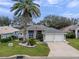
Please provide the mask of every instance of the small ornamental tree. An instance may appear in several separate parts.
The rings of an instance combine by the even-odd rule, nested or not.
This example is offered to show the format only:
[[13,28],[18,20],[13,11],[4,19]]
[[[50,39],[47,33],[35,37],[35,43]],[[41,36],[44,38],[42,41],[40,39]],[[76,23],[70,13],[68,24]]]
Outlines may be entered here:
[[75,38],[75,33],[73,32],[69,32],[66,34],[66,38]]
[[36,44],[36,40],[32,38],[31,37],[28,41],[28,45],[31,45],[32,46]]

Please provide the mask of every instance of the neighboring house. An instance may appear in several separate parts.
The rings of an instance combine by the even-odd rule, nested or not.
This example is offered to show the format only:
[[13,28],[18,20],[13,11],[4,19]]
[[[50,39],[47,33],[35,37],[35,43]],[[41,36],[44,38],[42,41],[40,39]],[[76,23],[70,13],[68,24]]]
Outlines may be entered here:
[[[43,41],[47,42],[60,41],[65,41],[65,36],[64,35],[65,33],[59,30],[52,28],[47,27],[43,25],[32,25],[28,27],[27,26],[27,31],[26,36],[27,40],[29,38],[36,38],[37,33],[42,33],[43,35]],[[23,35],[22,34],[22,36],[23,36]]]
[[61,30],[66,33],[72,31],[75,33],[75,37],[78,38],[79,38],[79,24],[75,24],[77,25],[71,25],[62,29]]
[[13,36],[18,36],[19,32],[19,30],[10,26],[2,26],[4,27],[0,27],[0,35],[2,39],[5,38]]

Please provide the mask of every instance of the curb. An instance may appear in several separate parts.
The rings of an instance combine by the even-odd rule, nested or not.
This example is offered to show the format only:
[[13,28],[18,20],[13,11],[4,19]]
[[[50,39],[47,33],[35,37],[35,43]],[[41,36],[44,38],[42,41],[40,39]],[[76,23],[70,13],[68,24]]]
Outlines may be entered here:
[[14,56],[4,57],[0,57],[0,59],[5,58],[13,58],[19,56],[30,57],[32,56],[24,55],[12,55]]

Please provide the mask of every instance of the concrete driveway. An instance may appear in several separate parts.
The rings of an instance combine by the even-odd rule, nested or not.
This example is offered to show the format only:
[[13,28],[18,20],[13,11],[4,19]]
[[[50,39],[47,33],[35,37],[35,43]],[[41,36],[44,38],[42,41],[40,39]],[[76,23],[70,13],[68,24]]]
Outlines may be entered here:
[[48,57],[54,57],[52,56],[59,57],[79,57],[79,51],[74,48],[66,43],[67,42],[49,42],[47,43],[50,49],[50,53],[49,53]]

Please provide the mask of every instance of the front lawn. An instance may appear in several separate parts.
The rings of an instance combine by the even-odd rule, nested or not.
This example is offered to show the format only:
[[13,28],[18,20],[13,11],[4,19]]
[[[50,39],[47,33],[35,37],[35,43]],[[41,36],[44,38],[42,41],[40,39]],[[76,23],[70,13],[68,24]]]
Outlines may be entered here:
[[70,45],[79,50],[79,39],[69,39],[66,41],[68,41]]
[[13,40],[14,46],[12,47],[8,47],[8,43],[0,43],[0,57],[6,56],[10,56],[20,54],[21,56],[21,54],[25,55],[36,56],[47,56],[49,52],[49,48],[48,47],[46,44],[37,44],[37,47],[33,48],[29,48],[18,45],[18,42],[14,41]]

